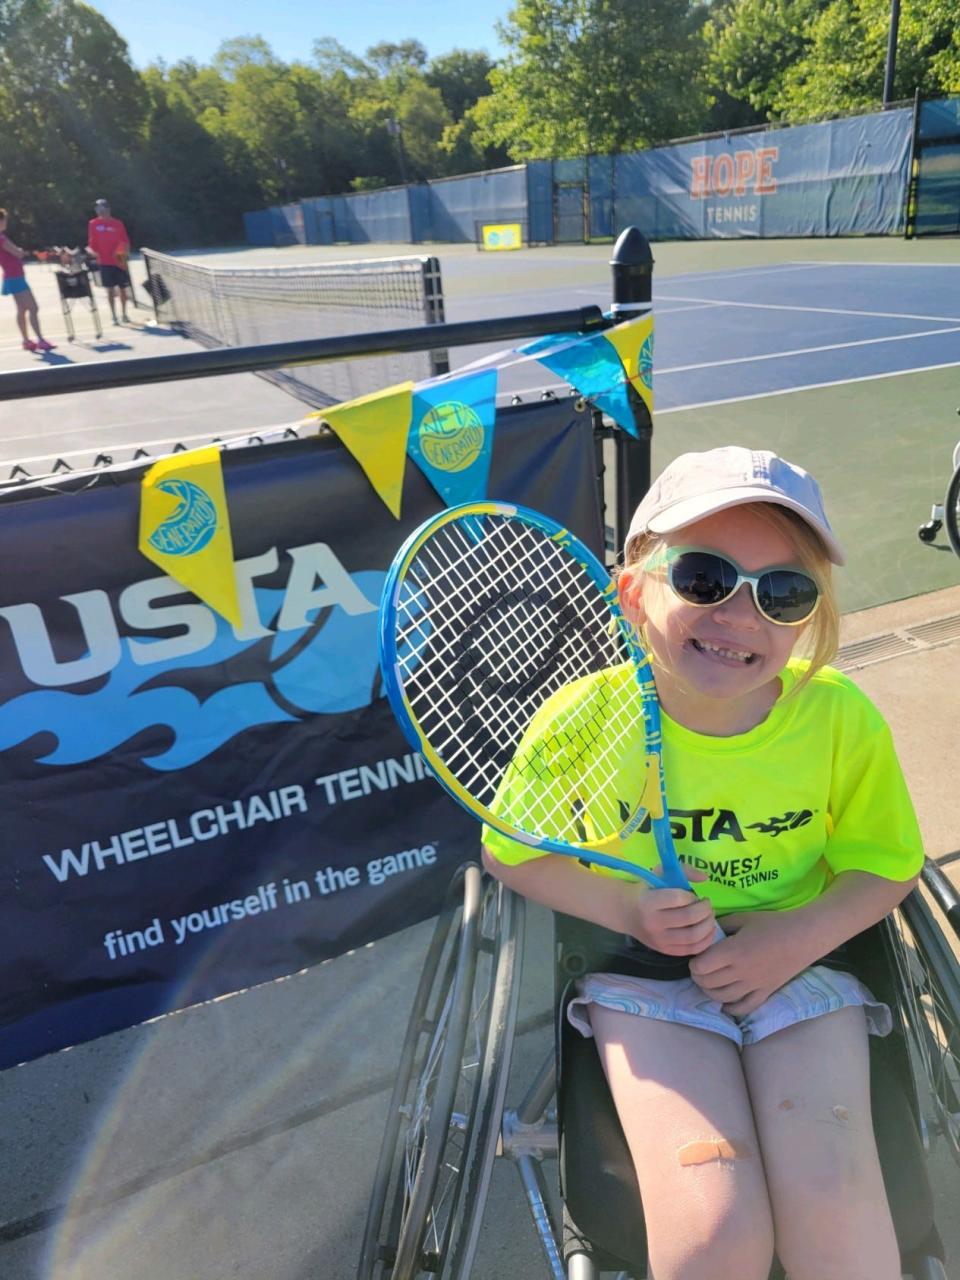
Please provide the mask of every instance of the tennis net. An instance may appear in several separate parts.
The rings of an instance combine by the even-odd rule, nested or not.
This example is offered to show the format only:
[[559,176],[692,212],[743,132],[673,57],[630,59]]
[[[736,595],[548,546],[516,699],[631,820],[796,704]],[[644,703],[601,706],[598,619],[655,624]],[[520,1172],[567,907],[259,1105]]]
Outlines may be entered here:
[[[444,313],[439,260],[434,257],[409,257],[277,267],[211,268],[144,248],[148,292],[159,320],[208,348],[250,346],[443,323]],[[436,350],[372,357],[260,372],[260,376],[316,408],[330,406],[408,379],[417,381],[448,371],[447,351]]]

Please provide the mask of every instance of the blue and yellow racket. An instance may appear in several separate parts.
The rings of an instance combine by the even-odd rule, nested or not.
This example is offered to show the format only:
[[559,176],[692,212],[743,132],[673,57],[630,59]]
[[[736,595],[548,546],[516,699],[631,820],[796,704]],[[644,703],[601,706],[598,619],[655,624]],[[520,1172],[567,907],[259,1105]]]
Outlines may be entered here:
[[[633,626],[623,616],[610,574],[590,551],[565,528],[533,510],[487,500],[449,508],[421,525],[403,544],[387,575],[380,609],[380,655],[386,693],[406,736],[447,791],[475,817],[508,837],[539,849],[602,865],[660,887],[689,888],[671,836],[662,760],[660,714],[652,671]],[[623,841],[646,824],[652,829],[664,876],[622,858]]]

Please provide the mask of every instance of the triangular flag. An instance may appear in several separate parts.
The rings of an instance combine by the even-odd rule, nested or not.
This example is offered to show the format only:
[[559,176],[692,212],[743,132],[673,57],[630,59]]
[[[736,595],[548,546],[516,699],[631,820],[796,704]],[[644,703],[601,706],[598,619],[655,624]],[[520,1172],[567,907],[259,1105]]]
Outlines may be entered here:
[[606,392],[590,396],[593,404],[609,416],[615,424],[632,436],[637,437],[639,433],[634,406],[631,402],[630,387],[624,377],[621,382]]
[[161,459],[144,474],[141,487],[139,550],[162,570],[237,627],[242,623],[236,583],[232,538],[223,480],[220,450],[213,446]]
[[565,341],[559,336],[535,341],[520,349],[569,383],[580,394],[608,413],[620,427],[636,436],[637,430],[626,383],[626,372],[617,346],[607,340],[606,332],[576,337]]
[[394,516],[399,519],[405,464],[407,439],[411,422],[413,381],[407,381],[339,405],[321,410],[315,415],[330,426],[360,465],[375,490]]
[[414,393],[411,429],[407,445],[408,453],[448,506],[486,498],[496,412],[497,371],[493,369],[446,380],[440,384],[426,383],[418,385]]
[[578,333],[549,334],[514,348],[517,354],[538,358],[542,354],[548,354],[554,350],[565,348],[576,344],[583,340],[584,335]]
[[604,332],[603,336],[616,350],[622,362],[627,378],[644,402],[652,418],[653,411],[653,365],[654,319],[651,312],[639,318],[622,323]]

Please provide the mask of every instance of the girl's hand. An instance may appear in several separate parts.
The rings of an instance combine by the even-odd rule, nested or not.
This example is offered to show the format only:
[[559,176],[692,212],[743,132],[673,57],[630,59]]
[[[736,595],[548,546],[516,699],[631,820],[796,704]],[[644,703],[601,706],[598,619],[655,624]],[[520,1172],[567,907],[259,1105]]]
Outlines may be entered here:
[[[679,956],[696,956],[709,947],[716,934],[716,922],[712,903],[686,890],[663,888],[649,888],[641,891],[630,905],[626,931],[645,945],[663,954]],[[684,869],[690,880],[700,881],[708,878],[703,872],[688,867]],[[658,866],[655,872],[662,875],[662,868]]]
[[704,993],[721,1004],[728,1014],[743,1016],[755,1010],[771,995],[812,963],[815,958],[807,955],[789,926],[788,913],[776,912],[733,913],[723,918],[721,925],[728,936],[705,949],[690,962],[690,975]]

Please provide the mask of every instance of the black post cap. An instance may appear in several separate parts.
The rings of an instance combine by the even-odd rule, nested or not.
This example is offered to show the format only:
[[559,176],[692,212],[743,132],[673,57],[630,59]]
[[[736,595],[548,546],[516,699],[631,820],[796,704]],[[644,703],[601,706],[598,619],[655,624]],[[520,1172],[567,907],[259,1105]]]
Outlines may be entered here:
[[654,260],[650,244],[638,227],[631,226],[624,229],[616,242],[610,262],[613,279],[613,298],[614,308],[622,306],[649,306],[652,299],[652,281]]

